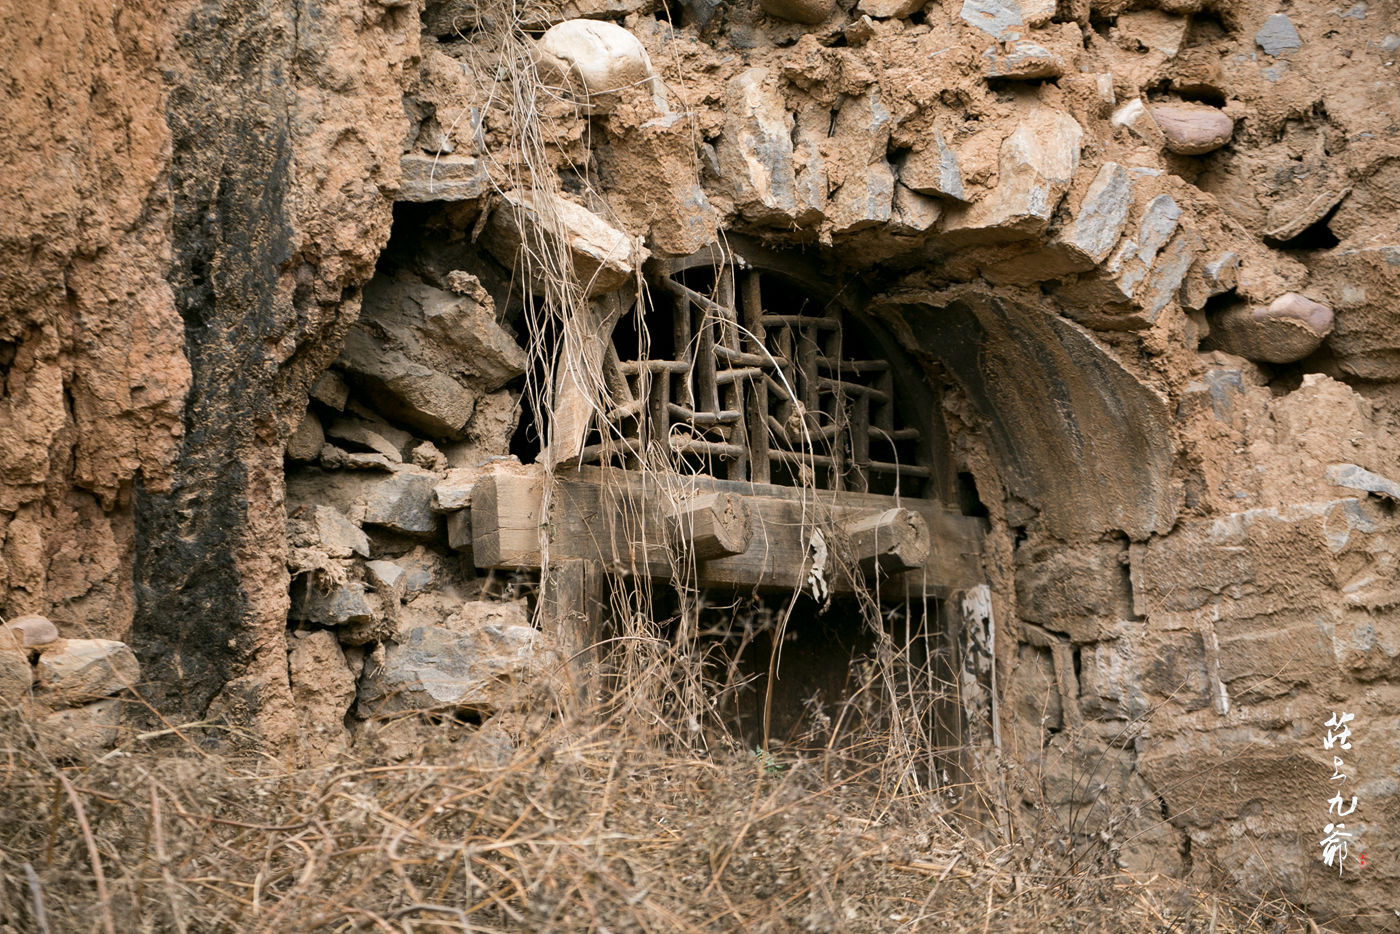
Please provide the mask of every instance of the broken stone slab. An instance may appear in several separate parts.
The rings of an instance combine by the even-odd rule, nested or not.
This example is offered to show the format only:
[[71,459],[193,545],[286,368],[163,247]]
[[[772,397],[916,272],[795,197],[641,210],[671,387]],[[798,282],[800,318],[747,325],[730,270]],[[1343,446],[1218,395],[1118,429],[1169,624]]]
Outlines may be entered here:
[[1294,202],[1277,204],[1269,211],[1264,239],[1282,243],[1296,237],[1331,213],[1353,190],[1350,186],[1337,189],[1325,191],[1311,199],[1299,209]]
[[1297,29],[1288,16],[1282,13],[1276,13],[1269,16],[1254,37],[1254,42],[1267,54],[1277,57],[1286,55],[1301,49],[1302,41]]
[[646,86],[660,94],[652,64],[645,48],[635,35],[617,24],[591,19],[572,19],[557,24],[548,29],[537,42],[540,51],[564,64],[568,84],[581,88],[589,105],[606,107],[615,101],[615,92],[631,87]]
[[344,417],[333,420],[324,429],[326,436],[342,443],[359,447],[381,454],[392,463],[402,463],[404,450],[412,441],[412,436],[407,432],[394,428],[381,420],[352,417]]
[[427,155],[419,153],[410,153],[400,157],[400,184],[394,200],[402,202],[447,202],[476,201],[491,191],[491,182],[483,160],[473,156],[460,154],[442,155]]
[[480,468],[469,467],[465,468],[449,468],[445,476],[433,487],[432,508],[439,512],[450,512],[469,508],[473,489],[481,472]]
[[1354,464],[1343,463],[1329,466],[1326,472],[1327,479],[1335,485],[1372,494],[1396,502],[1400,502],[1400,484],[1388,478],[1372,472]]
[[419,536],[436,533],[438,516],[432,509],[433,490],[437,482],[436,475],[410,468],[403,468],[388,476],[366,485],[364,523],[383,527],[403,534]]
[[368,580],[377,593],[392,594],[396,600],[402,600],[405,594],[406,570],[399,564],[393,561],[379,559],[366,562],[365,567]]
[[118,741],[121,718],[121,702],[116,699],[105,699],[84,705],[56,711],[43,717],[37,724],[36,735],[41,750],[45,755],[56,758],[99,753],[113,746]]
[[1236,287],[1240,259],[1233,251],[1227,250],[1214,255],[1202,254],[1193,265],[1183,283],[1179,296],[1182,306],[1191,311],[1201,311],[1209,299]]
[[810,25],[818,24],[824,21],[835,11],[835,0],[759,0],[759,5],[765,13],[780,19]]
[[829,144],[832,120],[830,108],[811,101],[795,113],[792,137],[794,173],[795,222],[799,224],[817,224],[826,216],[829,182],[824,151]]
[[449,547],[455,550],[470,552],[473,547],[473,540],[470,510],[465,509],[448,513],[446,517],[446,525]]
[[1166,144],[1165,137],[1153,118],[1146,104],[1138,97],[1120,106],[1112,115],[1110,120],[1113,125],[1126,128],[1141,141],[1151,146],[1160,148]]
[[308,410],[288,440],[286,448],[286,455],[290,460],[303,463],[314,462],[319,456],[326,439],[320,421],[314,412]]
[[[648,251],[622,232],[581,205],[557,195],[516,190],[503,194],[501,204],[492,212],[485,245],[501,262],[513,269],[519,267],[519,252],[527,242],[532,250],[557,248],[561,242],[569,257],[574,278],[590,298],[616,290],[634,279],[636,269],[649,255]],[[489,389],[501,388],[499,383]]]
[[1133,203],[1134,176],[1119,163],[1109,162],[1102,165],[1092,181],[1074,221],[1066,228],[1058,239],[1090,269],[1105,260],[1119,241],[1126,226]]
[[340,374],[333,370],[326,370],[317,379],[310,389],[310,397],[337,411],[343,411],[348,401],[349,389],[343,378]]
[[938,199],[916,192],[902,184],[896,182],[893,196],[891,218],[888,225],[890,232],[899,235],[918,235],[932,229],[942,215],[942,204]]
[[1044,46],[1032,41],[1019,39],[1004,43],[1001,47],[993,46],[984,52],[982,58],[983,75],[989,79],[1024,80],[1058,78],[1066,72],[1066,63],[1062,57]]
[[6,623],[5,627],[16,639],[23,648],[41,647],[59,640],[59,633],[54,623],[44,616],[32,614],[19,617]]
[[1021,5],[1017,0],[964,0],[960,10],[960,17],[970,25],[1001,40],[1025,25]]
[[736,209],[750,220],[765,223],[789,223],[795,221],[798,211],[792,133],[795,122],[779,90],[777,74],[762,66],[754,66],[729,79],[725,89],[725,126],[716,149],[721,178],[729,185]]
[[60,706],[76,706],[95,699],[108,697],[136,685],[140,675],[139,665],[133,651],[123,642],[101,639],[68,639],[53,643],[43,649],[35,669],[36,689],[45,700]]
[[1178,231],[1161,251],[1153,263],[1137,300],[1144,313],[1142,317],[1147,326],[1155,323],[1159,315],[1176,296],[1187,273],[1203,245],[1201,239],[1194,231],[1184,229]]
[[525,355],[512,336],[497,322],[493,305],[486,294],[460,295],[439,289],[404,271],[394,276],[377,276],[365,287],[360,319],[349,331],[336,366],[358,376],[372,393],[375,407],[397,421],[437,437],[458,438],[473,413],[478,391],[493,391],[523,372]]
[[484,716],[503,710],[528,706],[547,694],[561,672],[562,661],[544,634],[526,624],[489,624],[463,631],[436,626],[418,626],[407,629],[385,649],[382,659],[368,659],[359,683],[357,712],[365,719],[409,711],[474,712]]
[[392,472],[397,465],[383,455],[375,452],[349,452],[330,444],[322,446],[319,462],[322,467],[328,470],[346,469],[356,471],[375,471]]
[[967,200],[956,152],[948,145],[940,132],[935,128],[932,138],[924,148],[910,152],[902,161],[899,168],[899,179],[902,184],[915,192],[961,200]]
[[1210,339],[1216,347],[1254,361],[1279,364],[1295,362],[1317,350],[1332,329],[1333,313],[1330,307],[1295,293],[1286,293],[1266,307],[1242,305],[1227,309],[1212,318]]
[[356,555],[367,558],[370,554],[370,543],[361,528],[332,506],[314,504],[299,507],[288,518],[288,532],[289,542],[296,547],[314,548],[333,558],[346,558]]
[[1048,107],[1037,106],[1001,144],[997,187],[973,205],[952,207],[944,214],[943,229],[946,237],[955,245],[961,245],[1022,239],[1038,235],[1047,226],[1077,169],[1083,130],[1073,118]]
[[848,99],[841,107],[832,126],[832,134],[829,144],[833,159],[843,164],[844,176],[839,187],[831,193],[826,213],[833,233],[846,233],[885,223],[891,218],[895,179],[894,172],[886,158],[892,116],[881,100],[878,85],[874,85],[862,95]]
[[1228,143],[1233,133],[1234,120],[1218,108],[1204,104],[1184,103],[1154,104],[1148,108],[1152,118],[1162,133],[1169,151],[1185,155],[1199,155],[1213,151]]
[[337,639],[345,645],[363,645],[390,637],[395,631],[397,600],[394,595],[367,591],[364,583],[359,581],[323,582],[313,575],[303,575],[294,580],[291,590],[290,619],[336,629]]

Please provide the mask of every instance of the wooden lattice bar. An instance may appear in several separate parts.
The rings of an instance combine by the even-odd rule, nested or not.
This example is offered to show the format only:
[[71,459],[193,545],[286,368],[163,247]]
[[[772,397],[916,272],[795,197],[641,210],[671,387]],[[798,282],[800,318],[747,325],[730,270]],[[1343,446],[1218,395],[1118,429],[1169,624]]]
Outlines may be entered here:
[[803,314],[813,304],[790,282],[779,278],[769,295],[769,273],[729,261],[716,249],[694,258],[663,265],[653,283],[670,311],[670,323],[657,321],[655,310],[639,321],[638,359],[621,359],[615,345],[605,354],[604,376],[611,403],[592,443],[584,447],[584,462],[634,467],[646,449],[685,459],[689,470],[736,481],[808,483],[835,491],[897,490],[916,496],[931,473],[923,459],[919,429],[904,422],[895,367],[868,352],[876,348],[845,332],[842,314],[834,305]]

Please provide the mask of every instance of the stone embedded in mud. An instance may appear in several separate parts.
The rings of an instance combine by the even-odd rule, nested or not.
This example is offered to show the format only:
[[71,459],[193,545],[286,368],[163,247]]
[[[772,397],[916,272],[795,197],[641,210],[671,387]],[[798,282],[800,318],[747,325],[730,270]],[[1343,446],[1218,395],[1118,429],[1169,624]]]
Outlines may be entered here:
[[325,441],[323,429],[319,419],[314,412],[308,410],[287,442],[286,455],[289,459],[299,462],[314,462],[319,456]]
[[831,193],[826,214],[833,233],[851,232],[887,222],[891,216],[895,179],[893,170],[886,158],[892,116],[881,100],[878,84],[873,85],[864,94],[848,99],[837,112],[827,150],[832,165],[840,167],[842,178],[840,186]]
[[1136,137],[1149,145],[1159,147],[1165,145],[1165,136],[1157,125],[1145,103],[1138,97],[1120,106],[1111,116],[1112,125],[1125,127]]
[[291,591],[291,618],[324,626],[340,626],[371,623],[379,614],[368,598],[364,584],[357,581],[323,585],[320,581],[303,576],[294,581]]
[[906,18],[918,12],[926,6],[929,0],[859,0],[858,11],[876,19]]
[[63,757],[77,753],[86,754],[99,753],[115,744],[118,738],[121,715],[121,702],[115,699],[104,699],[81,706],[56,711],[44,717],[37,725],[36,733],[41,750],[48,756]]
[[901,183],[895,183],[891,218],[889,225],[890,232],[899,235],[913,235],[923,233],[933,228],[942,214],[942,204],[936,199],[912,190]]
[[359,684],[357,713],[366,718],[414,710],[490,714],[496,711],[528,705],[546,695],[552,682],[560,676],[562,661],[543,632],[517,622],[502,622],[461,630],[432,626],[411,627],[386,647],[382,659],[368,659]]
[[1047,226],[1077,169],[1083,130],[1073,118],[1048,107],[1040,106],[1033,109],[1000,147],[997,187],[973,205],[952,207],[944,216],[944,231],[953,245],[960,245],[1023,239],[1037,235]]
[[982,31],[998,38],[1005,38],[1024,24],[1021,4],[1016,0],[963,0],[959,16],[967,23]]
[[366,485],[364,524],[376,525],[409,535],[424,535],[436,532],[438,516],[432,509],[432,498],[437,479],[434,475],[411,468],[403,468],[382,479]]
[[294,546],[315,548],[331,557],[346,558],[356,554],[367,558],[370,553],[370,545],[367,537],[359,527],[334,507],[316,504],[294,509],[288,519],[289,540]]
[[1233,133],[1234,121],[1220,109],[1205,104],[1185,103],[1168,104],[1152,104],[1149,109],[1152,117],[1165,138],[1167,147],[1171,152],[1187,155],[1198,155],[1210,152],[1228,143]]
[[822,22],[830,16],[835,8],[835,0],[759,0],[759,5],[765,13],[778,18],[803,24],[814,25]]
[[343,721],[355,698],[355,681],[340,645],[333,633],[326,630],[294,632],[290,638],[287,663],[293,701],[297,712],[298,728],[297,738],[303,762],[308,764],[323,760],[343,748],[348,737]]
[[725,128],[716,148],[721,177],[729,185],[736,209],[750,220],[767,223],[794,222],[798,211],[792,135],[795,118],[788,112],[775,74],[762,66],[753,66],[728,81],[725,91]]
[[1234,252],[1228,250],[1214,255],[1206,254],[1198,259],[1189,271],[1179,294],[1182,306],[1188,310],[1201,311],[1210,298],[1228,291],[1236,286],[1240,260]]
[[1344,463],[1329,466],[1325,474],[1329,481],[1339,486],[1372,494],[1396,502],[1400,502],[1400,484],[1388,478],[1367,470],[1355,464]]
[[913,151],[905,157],[899,168],[899,180],[906,186],[916,192],[962,200],[967,200],[956,152],[946,142],[941,133],[935,129],[931,141],[922,149]]
[[100,639],[70,639],[57,642],[44,649],[36,666],[36,688],[43,699],[64,706],[74,706],[96,699],[110,696],[135,685],[140,675],[139,665],[133,652],[124,642]]
[[5,626],[16,638],[23,647],[35,647],[47,645],[58,640],[59,636],[57,628],[52,621],[42,615],[27,615],[9,621]]
[[648,84],[654,80],[654,72],[646,49],[632,33],[616,24],[589,19],[575,19],[562,22],[548,29],[538,41],[539,49],[566,64],[570,77],[581,86],[591,103],[601,103],[596,98],[630,87]]
[[[562,239],[571,261],[575,279],[591,297],[608,293],[632,281],[637,267],[647,259],[647,251],[625,234],[582,206],[561,196],[517,190],[503,194],[501,204],[492,212],[485,246],[508,268],[518,269],[519,252],[527,242],[534,251],[540,241],[553,245],[556,237]],[[503,380],[489,387],[492,391],[504,384]],[[523,366],[523,351],[519,358]]]
[[1336,314],[1335,327],[1327,346],[1344,372],[1365,380],[1400,381],[1400,329],[1395,326],[1396,296],[1400,295],[1400,244],[1382,241],[1372,245],[1328,251],[1311,264],[1315,281],[1320,274],[1332,281],[1331,296]]
[[474,201],[481,198],[492,189],[484,160],[468,155],[429,155],[410,153],[400,157],[401,181],[395,200],[402,202],[429,202]]
[[1254,42],[1268,54],[1276,57],[1297,51],[1301,48],[1302,42],[1298,31],[1288,16],[1282,13],[1276,13],[1269,16],[1254,37]]
[[982,56],[983,72],[986,78],[1023,80],[1057,78],[1065,73],[1066,67],[1064,59],[1044,46],[1028,40],[1017,40],[1006,43],[1002,48],[994,46],[985,51]]
[[1332,330],[1333,312],[1329,306],[1308,299],[1296,293],[1287,293],[1274,301],[1267,308],[1240,306],[1228,309],[1211,319],[1211,339],[1219,348],[1254,361],[1280,364],[1294,362],[1314,352]]
[[1133,203],[1133,175],[1119,163],[1109,162],[1101,166],[1086,194],[1078,214],[1059,239],[1090,268],[1102,262],[1110,253],[1119,240],[1126,225]]

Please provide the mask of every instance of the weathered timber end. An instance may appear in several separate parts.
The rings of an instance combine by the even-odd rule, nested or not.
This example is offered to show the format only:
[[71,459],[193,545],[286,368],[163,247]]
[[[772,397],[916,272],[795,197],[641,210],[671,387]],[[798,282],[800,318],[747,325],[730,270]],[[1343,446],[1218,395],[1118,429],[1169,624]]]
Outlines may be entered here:
[[[704,587],[779,589],[802,588],[810,570],[812,533],[819,528],[830,543],[826,578],[833,593],[853,593],[861,576],[842,570],[840,556],[849,555],[892,576],[886,587],[902,585],[909,594],[943,596],[981,581],[982,522],[935,502],[859,493],[812,490],[705,478],[665,478],[683,489],[665,488],[653,478],[620,469],[586,467],[575,471],[557,472],[547,518],[542,513],[545,488],[544,471],[496,471],[479,478],[473,493],[471,523],[474,554],[477,566],[522,569],[541,567],[541,526],[545,523],[551,559],[585,559],[612,573],[670,578],[675,558],[668,544],[674,540],[678,500],[698,521],[690,529],[697,560],[697,584]],[[749,539],[742,551],[723,553],[743,542],[734,532],[745,524],[719,515],[737,500],[749,515]]]

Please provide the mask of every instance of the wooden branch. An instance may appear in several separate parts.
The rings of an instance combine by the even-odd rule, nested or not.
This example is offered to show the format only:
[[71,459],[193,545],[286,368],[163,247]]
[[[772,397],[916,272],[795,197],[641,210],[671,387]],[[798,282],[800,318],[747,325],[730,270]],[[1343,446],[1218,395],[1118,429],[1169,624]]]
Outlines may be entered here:
[[733,493],[714,492],[701,494],[679,504],[667,517],[668,530],[673,547],[683,554],[693,554],[697,561],[742,554],[748,550],[752,541],[754,528],[751,511],[742,496]]
[[930,546],[928,527],[923,518],[913,511],[903,508],[892,508],[873,516],[868,515],[847,523],[846,528],[854,558],[868,577],[877,572],[889,575],[924,566],[928,559]]

